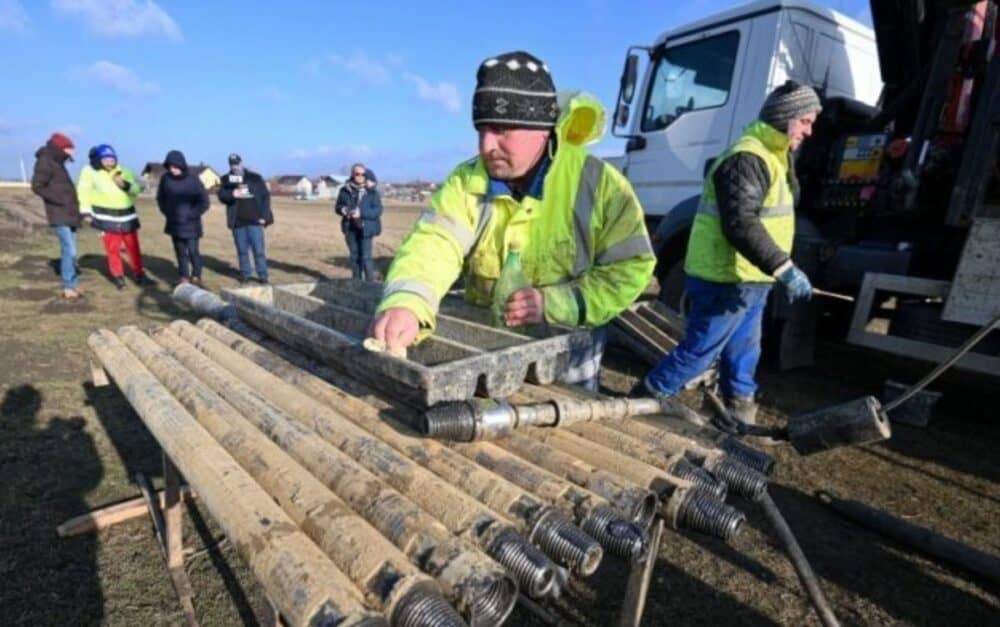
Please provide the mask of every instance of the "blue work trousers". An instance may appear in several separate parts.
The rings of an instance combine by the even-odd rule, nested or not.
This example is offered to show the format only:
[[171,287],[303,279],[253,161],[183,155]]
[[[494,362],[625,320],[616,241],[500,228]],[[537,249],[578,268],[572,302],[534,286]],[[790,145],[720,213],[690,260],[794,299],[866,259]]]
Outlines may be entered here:
[[722,394],[728,398],[752,398],[757,388],[754,377],[761,353],[762,318],[772,284],[754,283],[722,284],[689,277],[686,284],[690,305],[684,340],[647,375],[646,384],[656,392],[667,395],[674,395],[687,383],[711,367],[715,361],[719,360],[719,381]]
[[252,275],[250,257],[251,249],[253,253],[254,265],[259,281],[268,282],[268,274],[265,247],[264,227],[259,225],[246,225],[233,228],[233,234],[238,256],[240,273],[243,280],[249,279]]
[[58,239],[60,244],[60,272],[63,289],[76,289],[79,283],[76,262],[77,251],[76,234],[76,228],[64,225],[52,226],[52,228]]

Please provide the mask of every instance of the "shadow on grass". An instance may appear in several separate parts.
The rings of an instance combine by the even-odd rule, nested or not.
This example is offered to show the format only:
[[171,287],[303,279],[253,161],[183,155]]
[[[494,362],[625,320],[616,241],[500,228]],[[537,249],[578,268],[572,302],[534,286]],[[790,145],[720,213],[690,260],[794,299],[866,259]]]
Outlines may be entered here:
[[104,599],[96,565],[97,537],[92,533],[66,538],[57,538],[54,526],[67,519],[86,512],[89,508],[84,497],[100,483],[105,472],[93,439],[84,429],[85,420],[80,416],[43,418],[40,414],[44,400],[41,392],[30,384],[8,388],[0,405],[0,475],[4,478],[0,488],[0,574],[4,582],[0,587],[0,606],[4,624],[29,624],[98,625],[104,622]]

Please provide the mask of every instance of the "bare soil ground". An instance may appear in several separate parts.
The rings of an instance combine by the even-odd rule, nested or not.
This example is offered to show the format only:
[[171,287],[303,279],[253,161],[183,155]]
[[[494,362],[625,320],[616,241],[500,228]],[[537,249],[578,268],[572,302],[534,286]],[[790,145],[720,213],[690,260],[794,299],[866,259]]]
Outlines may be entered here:
[[[143,257],[156,285],[117,292],[108,280],[104,255],[95,231],[83,228],[78,235],[85,302],[69,304],[58,301],[57,242],[49,233],[0,223],[0,590],[0,623],[7,625],[175,625],[183,622],[148,520],[139,519],[96,534],[59,539],[56,525],[93,507],[137,495],[133,475],[140,471],[160,483],[158,446],[114,386],[96,389],[88,382],[86,336],[96,328],[135,324],[148,328],[188,314],[174,306],[169,296],[176,277],[170,240],[162,233],[162,219],[148,200],[141,201]],[[849,625],[997,625],[1000,612],[996,586],[927,559],[833,515],[812,497],[818,488],[863,501],[994,554],[1000,554],[1000,431],[997,381],[955,373],[937,387],[946,393],[932,424],[925,429],[897,426],[890,442],[799,459],[787,446],[772,449],[779,461],[773,494],[800,540],[842,622]],[[750,502],[732,501],[749,514],[749,525],[733,545],[668,531],[659,554],[644,625],[817,625],[792,571]],[[765,366],[761,374],[766,421],[880,390],[884,378],[912,381],[925,370],[918,364],[832,344],[822,346],[820,363],[812,369],[783,374]],[[209,548],[189,562],[199,618],[204,625],[261,624],[271,619],[267,601],[232,548],[215,545],[221,534],[216,524],[195,506],[187,520],[186,540],[195,549]],[[338,221],[327,204],[278,201],[275,225],[266,233],[272,281],[278,283],[350,275]],[[236,283],[235,252],[220,206],[206,215],[205,281],[212,290]],[[611,625],[618,609],[623,574],[612,566],[575,592],[587,603],[571,613],[571,622]],[[384,231],[375,248],[380,272],[419,211],[416,207],[387,207]],[[645,368],[625,355],[610,355],[601,383],[609,390],[626,391]],[[510,624],[536,623],[520,611]],[[11,192],[0,191],[0,207],[11,200]]]

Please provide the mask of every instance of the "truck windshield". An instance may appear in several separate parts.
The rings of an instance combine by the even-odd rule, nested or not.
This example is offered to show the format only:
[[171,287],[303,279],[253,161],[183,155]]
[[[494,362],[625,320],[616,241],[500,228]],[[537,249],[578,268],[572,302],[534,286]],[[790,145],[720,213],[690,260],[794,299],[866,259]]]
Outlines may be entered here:
[[656,131],[665,128],[684,113],[692,111],[722,106],[726,103],[731,85],[739,41],[739,31],[730,31],[709,38],[664,49],[658,55],[652,82],[649,88],[641,128],[645,132]]

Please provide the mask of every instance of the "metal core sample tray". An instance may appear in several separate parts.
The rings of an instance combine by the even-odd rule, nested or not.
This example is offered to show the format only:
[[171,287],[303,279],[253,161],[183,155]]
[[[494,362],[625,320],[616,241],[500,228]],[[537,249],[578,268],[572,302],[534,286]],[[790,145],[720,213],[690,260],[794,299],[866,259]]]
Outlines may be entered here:
[[403,392],[415,402],[428,406],[441,402],[471,398],[478,392],[494,398],[506,397],[516,392],[525,380],[540,384],[552,383],[565,370],[571,351],[586,350],[594,345],[591,331],[539,325],[523,333],[484,325],[489,314],[485,310],[467,304],[459,297],[450,295],[442,302],[435,334],[409,350],[406,359],[365,350],[361,345],[374,310],[381,297],[382,284],[341,279],[309,283],[222,289],[222,296],[235,307],[241,319],[269,335],[345,372],[364,376],[365,382]]

